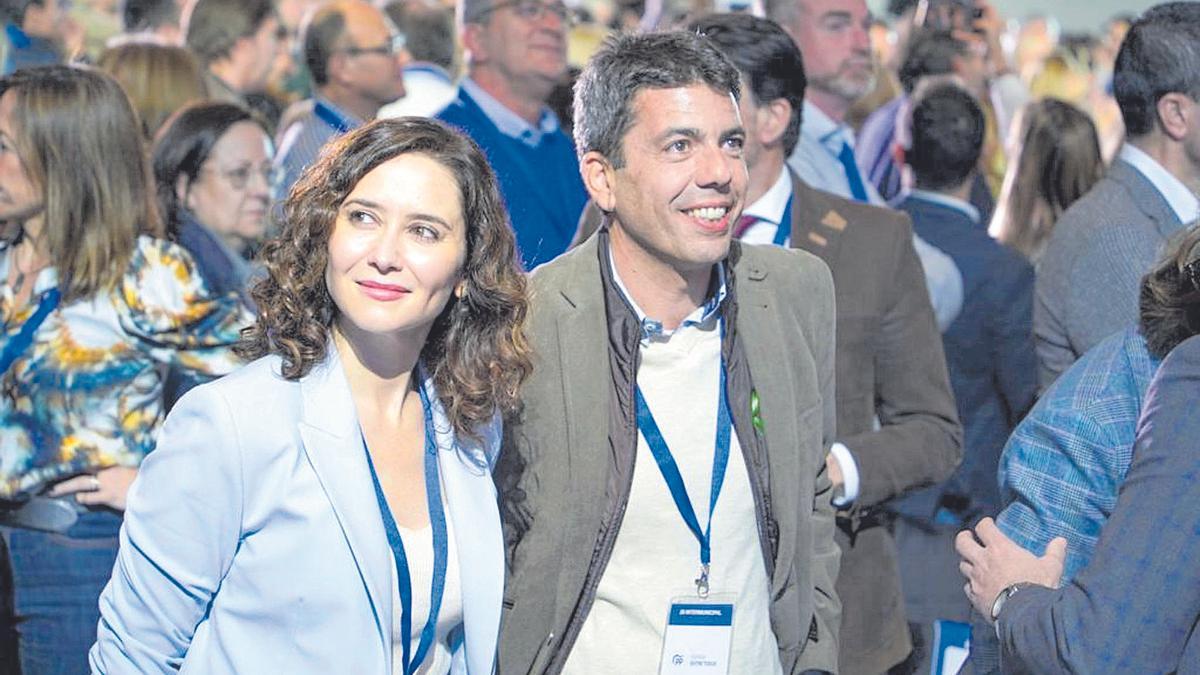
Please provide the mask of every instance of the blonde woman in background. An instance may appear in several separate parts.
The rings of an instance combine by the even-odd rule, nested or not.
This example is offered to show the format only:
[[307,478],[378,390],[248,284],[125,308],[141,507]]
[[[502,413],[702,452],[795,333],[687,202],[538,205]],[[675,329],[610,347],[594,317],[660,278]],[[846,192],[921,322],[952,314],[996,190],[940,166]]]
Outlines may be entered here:
[[185,48],[149,41],[131,41],[104,50],[98,61],[98,67],[115,78],[129,97],[141,121],[144,138],[149,142],[168,117],[188,103],[208,99],[208,94],[202,71],[194,56]]
[[1061,100],[1046,98],[1029,104],[1022,112],[1019,140],[1006,174],[998,206],[988,232],[998,240],[1017,249],[1035,263],[1043,252],[1055,222],[1070,205],[1089,190],[1102,176],[1105,170],[1095,126],[1086,114],[1074,106]]

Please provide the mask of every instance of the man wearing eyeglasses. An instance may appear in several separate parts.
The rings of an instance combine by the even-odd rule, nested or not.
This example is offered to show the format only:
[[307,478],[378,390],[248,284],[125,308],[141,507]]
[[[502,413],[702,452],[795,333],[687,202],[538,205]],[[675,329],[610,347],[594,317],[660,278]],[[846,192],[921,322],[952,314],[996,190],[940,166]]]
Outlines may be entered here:
[[545,104],[550,94],[566,72],[566,32],[571,20],[568,9],[560,0],[460,0],[458,7],[459,34],[466,52],[467,72],[456,97],[437,117],[469,134],[484,151],[496,173],[508,210],[525,266],[530,269],[559,255],[568,248],[587,198],[580,176],[573,144],[560,127],[559,121]]
[[282,198],[307,166],[316,159],[323,145],[332,139],[374,118],[380,107],[404,95],[402,70],[407,58],[403,36],[397,33],[380,10],[364,0],[336,0],[313,12],[302,26],[303,57],[316,89],[311,110],[299,116],[281,131],[278,140],[279,151],[275,163],[283,172],[278,198]]

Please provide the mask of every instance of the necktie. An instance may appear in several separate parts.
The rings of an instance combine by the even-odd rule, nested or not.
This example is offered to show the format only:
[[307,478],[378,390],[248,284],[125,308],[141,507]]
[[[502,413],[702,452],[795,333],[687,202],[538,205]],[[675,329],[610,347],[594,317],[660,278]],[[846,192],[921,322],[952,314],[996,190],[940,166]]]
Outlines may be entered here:
[[839,160],[843,166],[847,177],[852,197],[857,201],[865,203],[869,201],[866,189],[864,185],[860,170],[856,162],[853,150],[848,141],[843,141],[842,148],[838,156]]
[[733,237],[739,239],[747,232],[749,228],[761,220],[755,216],[743,215],[739,219],[734,228]]

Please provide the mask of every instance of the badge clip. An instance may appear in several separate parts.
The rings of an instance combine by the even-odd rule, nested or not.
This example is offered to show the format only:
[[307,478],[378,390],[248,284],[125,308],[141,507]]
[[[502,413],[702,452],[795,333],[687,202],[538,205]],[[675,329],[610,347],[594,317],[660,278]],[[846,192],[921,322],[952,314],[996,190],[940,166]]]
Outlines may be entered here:
[[695,581],[698,596],[703,599],[707,598],[709,594],[709,564],[703,564],[700,575]]

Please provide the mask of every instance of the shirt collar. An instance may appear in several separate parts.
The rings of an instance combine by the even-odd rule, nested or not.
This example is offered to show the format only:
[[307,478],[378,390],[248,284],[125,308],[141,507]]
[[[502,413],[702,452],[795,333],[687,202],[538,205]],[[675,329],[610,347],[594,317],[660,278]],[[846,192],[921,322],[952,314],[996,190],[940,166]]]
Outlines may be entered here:
[[478,105],[501,133],[531,146],[539,145],[544,135],[557,131],[560,125],[557,116],[550,110],[544,107],[537,126],[533,125],[509,109],[467,76],[461,81],[461,86]]
[[959,212],[966,216],[975,224],[979,224],[981,219],[979,210],[970,203],[954,197],[940,193],[912,188],[907,197],[942,206]]
[[792,183],[787,164],[785,162],[777,179],[770,189],[744,211],[742,216],[749,216],[773,223],[778,224],[782,222],[787,204],[792,195]]
[[1125,143],[1119,154],[1119,158],[1130,164],[1149,180],[1164,198],[1182,223],[1192,223],[1200,214],[1200,199],[1179,180],[1145,152],[1129,143]]
[[673,333],[688,328],[703,327],[713,320],[724,301],[727,295],[726,272],[723,264],[716,264],[717,276],[717,288],[705,302],[682,321],[678,329],[672,332],[665,329],[661,321],[648,317],[632,297],[621,279],[610,247],[607,252],[613,280],[622,295],[633,309],[641,325],[641,343],[647,343],[654,341],[667,341]]
[[855,143],[853,132],[847,125],[837,123],[819,108],[806,99],[803,104],[802,129],[810,136],[815,138],[836,156],[841,150],[843,143],[848,143],[853,147]]

